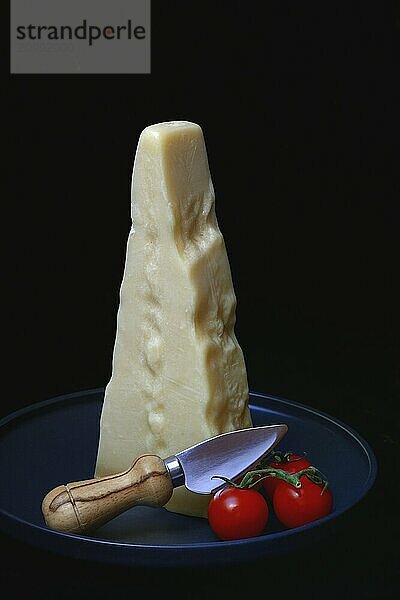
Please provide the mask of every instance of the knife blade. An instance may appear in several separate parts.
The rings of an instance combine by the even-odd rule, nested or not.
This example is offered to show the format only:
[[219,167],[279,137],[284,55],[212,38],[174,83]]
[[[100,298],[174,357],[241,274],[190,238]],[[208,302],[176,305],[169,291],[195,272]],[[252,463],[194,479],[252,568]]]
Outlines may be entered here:
[[284,423],[237,430],[218,435],[201,442],[165,459],[155,455],[146,454],[136,458],[130,468],[123,472],[103,477],[69,483],[58,486],[47,493],[42,502],[42,512],[46,525],[52,529],[69,533],[83,533],[93,530],[134,506],[143,505],[157,507],[163,507],[171,497],[175,487],[185,485],[189,491],[201,494],[210,494],[226,484],[213,478],[220,476],[233,480],[237,479],[261,460],[275,447],[286,433],[289,428]]

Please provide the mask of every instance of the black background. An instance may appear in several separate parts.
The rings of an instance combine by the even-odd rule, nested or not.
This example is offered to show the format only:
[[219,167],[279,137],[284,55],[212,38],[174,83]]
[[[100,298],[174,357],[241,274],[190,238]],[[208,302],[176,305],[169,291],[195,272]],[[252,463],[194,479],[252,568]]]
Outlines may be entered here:
[[130,179],[138,135],[147,124],[181,118],[197,122],[203,127],[215,190],[217,217],[226,242],[238,302],[236,333],[246,358],[250,388],[308,404],[344,420],[370,442],[379,460],[379,478],[369,495],[338,523],[336,533],[316,548],[248,566],[223,569],[163,572],[105,567],[55,556],[2,536],[4,577],[18,592],[28,579],[30,589],[68,597],[110,597],[111,593],[140,594],[148,584],[156,592],[181,589],[182,597],[238,597],[243,593],[298,595],[307,590],[314,597],[393,598],[398,582],[394,541],[399,491],[397,481],[399,372],[399,189],[398,180],[400,11],[396,3],[358,3],[164,2],[152,1],[152,75],[96,76],[4,76],[9,109],[2,119],[8,130],[6,162],[10,180],[2,218],[5,247],[3,258],[3,346],[6,350],[3,366],[0,416],[52,396],[105,385],[109,379],[119,290],[130,223]]

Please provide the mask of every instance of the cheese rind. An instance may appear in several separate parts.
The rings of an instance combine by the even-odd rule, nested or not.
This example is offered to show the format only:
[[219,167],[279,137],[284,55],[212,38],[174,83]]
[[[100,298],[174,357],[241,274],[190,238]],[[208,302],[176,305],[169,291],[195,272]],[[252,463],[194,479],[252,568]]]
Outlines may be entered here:
[[[153,453],[165,458],[207,438],[224,432],[252,426],[248,403],[248,385],[244,356],[234,333],[236,301],[225,244],[216,219],[213,188],[202,130],[196,123],[174,121],[150,126],[141,133],[135,158],[132,181],[132,226],[128,240],[124,274],[121,286],[111,378],[106,388],[100,422],[100,436],[95,476],[101,476],[119,472],[129,467],[135,457],[145,453]],[[166,507],[175,512],[206,517],[209,496],[199,496],[179,487]]]

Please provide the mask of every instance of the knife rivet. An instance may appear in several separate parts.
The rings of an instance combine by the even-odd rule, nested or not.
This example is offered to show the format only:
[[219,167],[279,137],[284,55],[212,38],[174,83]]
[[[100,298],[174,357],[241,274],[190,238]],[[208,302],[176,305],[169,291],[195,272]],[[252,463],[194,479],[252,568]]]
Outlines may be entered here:
[[185,479],[184,473],[180,463],[176,456],[172,456],[164,459],[164,463],[170,475],[174,487],[178,487],[184,485]]

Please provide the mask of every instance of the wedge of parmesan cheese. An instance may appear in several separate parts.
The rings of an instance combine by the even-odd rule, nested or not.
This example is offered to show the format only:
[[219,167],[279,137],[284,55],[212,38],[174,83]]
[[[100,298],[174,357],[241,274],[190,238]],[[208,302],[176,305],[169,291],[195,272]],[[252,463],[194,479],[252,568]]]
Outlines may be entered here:
[[[252,426],[248,403],[248,383],[244,357],[235,335],[236,301],[225,244],[216,219],[213,188],[202,130],[197,124],[184,121],[172,121],[149,126],[141,133],[135,158],[132,181],[132,226],[128,240],[125,267],[121,288],[111,378],[106,387],[100,422],[100,436],[95,476],[103,476],[122,471],[130,466],[134,458],[144,453],[153,453],[165,458],[214,435]],[[182,487],[176,489],[166,508],[174,512],[206,517],[209,497],[197,495]]]

